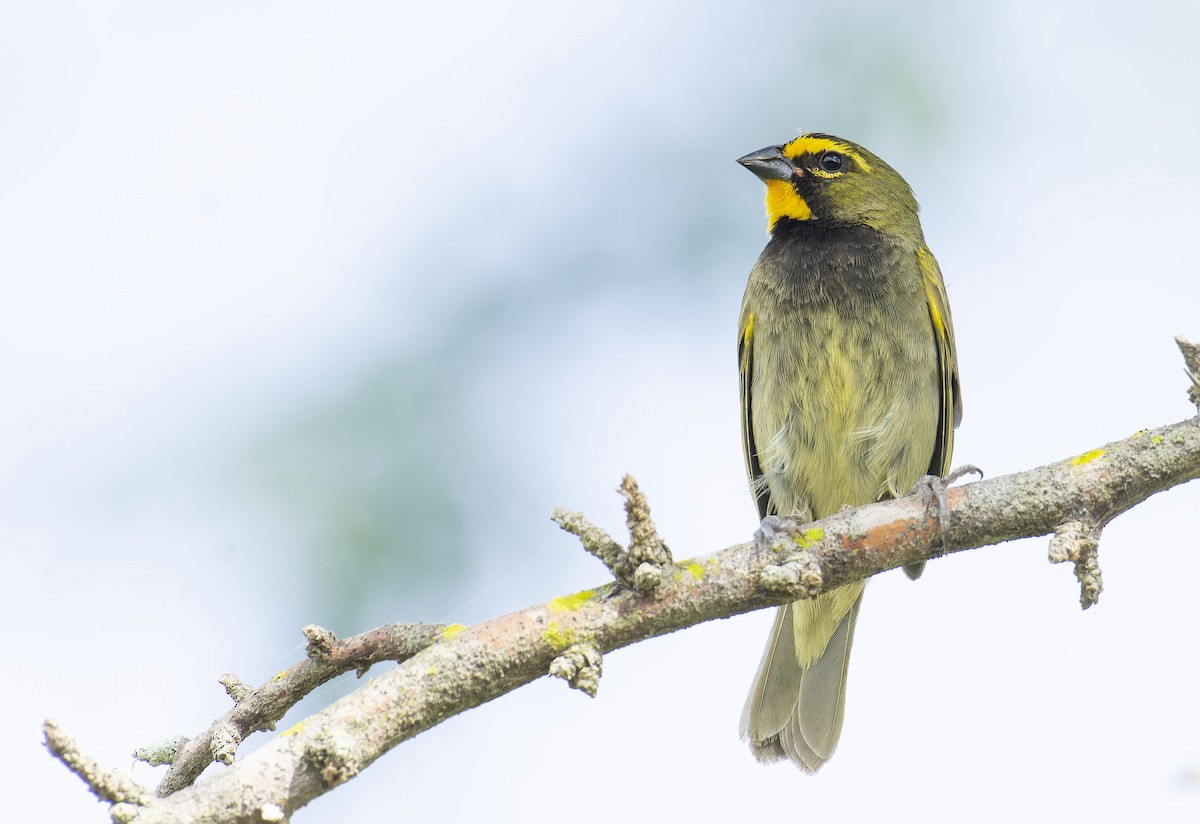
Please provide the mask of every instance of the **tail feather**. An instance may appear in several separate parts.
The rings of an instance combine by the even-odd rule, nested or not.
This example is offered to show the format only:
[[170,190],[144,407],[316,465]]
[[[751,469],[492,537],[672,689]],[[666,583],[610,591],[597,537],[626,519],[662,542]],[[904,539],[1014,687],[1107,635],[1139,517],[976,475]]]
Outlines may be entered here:
[[802,671],[795,653],[794,626],[792,606],[788,604],[778,608],[771,633],[741,717],[740,736],[750,742],[755,755],[760,761],[769,762],[785,758],[785,753],[778,747],[777,738],[795,713],[798,695],[795,685],[801,681]]
[[838,625],[824,653],[803,675],[797,709],[792,723],[798,727],[805,742],[819,760],[818,766],[828,760],[836,747],[843,724],[848,663],[853,640],[853,633],[861,601],[861,594]]
[[741,719],[741,735],[748,740],[755,755],[761,761],[789,759],[807,772],[814,772],[831,757],[836,747],[843,724],[846,680],[854,629],[861,602],[861,589],[850,607],[838,622],[823,651],[807,668],[801,666],[795,636],[796,628],[791,605],[781,607]]

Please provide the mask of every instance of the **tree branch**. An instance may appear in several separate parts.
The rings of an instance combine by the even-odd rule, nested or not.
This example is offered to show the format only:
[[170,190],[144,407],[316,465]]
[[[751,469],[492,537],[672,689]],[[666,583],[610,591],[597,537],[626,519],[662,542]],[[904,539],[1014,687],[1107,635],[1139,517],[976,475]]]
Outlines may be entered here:
[[[947,490],[948,522],[913,496],[850,510],[808,525],[776,518],[753,541],[675,565],[654,530],[643,499],[630,478],[623,485],[632,540],[628,551],[576,514],[556,511],[555,519],[604,552],[606,565],[625,580],[645,564],[657,568],[656,585],[643,592],[613,582],[469,627],[423,627],[407,651],[421,650],[398,666],[280,735],[259,750],[205,781],[156,800],[139,793],[96,792],[114,804],[113,821],[147,823],[197,820],[228,822],[282,821],[310,801],[351,778],[391,748],[446,719],[552,672],[590,693],[597,687],[603,653],[692,625],[806,597],[902,565],[1019,538],[1053,534],[1052,559],[1074,561],[1087,607],[1100,593],[1096,549],[1101,530],[1112,519],[1156,493],[1200,476],[1200,417],[1144,432],[1053,464]],[[192,741],[182,747],[160,792],[169,791],[210,762],[215,732],[222,723],[233,723],[239,735],[267,727],[282,715],[269,684],[244,696],[239,704],[201,736],[204,758],[190,756]],[[311,689],[333,663],[309,660],[288,670]],[[338,672],[401,656],[394,654],[335,654]],[[72,743],[70,759],[51,741],[51,749],[79,774],[98,772]],[[310,649],[335,645],[323,631],[310,632]]]
[[136,807],[150,802],[150,794],[128,774],[106,768],[80,750],[74,739],[69,736],[52,720],[46,720],[43,728],[46,747],[70,769],[83,780],[88,787],[100,800],[116,804],[129,804]]
[[360,677],[371,665],[383,661],[405,661],[448,630],[443,626],[404,623],[382,626],[344,640],[338,640],[332,632],[312,624],[302,629],[308,640],[306,651],[308,658],[281,672],[255,691],[231,674],[225,674],[219,680],[235,703],[234,707],[194,738],[177,737],[161,744],[135,750],[134,757],[153,765],[172,764],[156,791],[159,796],[167,796],[193,783],[210,763],[217,761],[228,765],[234,763],[238,744],[254,731],[275,730],[275,723],[312,690],[350,670],[356,670]]

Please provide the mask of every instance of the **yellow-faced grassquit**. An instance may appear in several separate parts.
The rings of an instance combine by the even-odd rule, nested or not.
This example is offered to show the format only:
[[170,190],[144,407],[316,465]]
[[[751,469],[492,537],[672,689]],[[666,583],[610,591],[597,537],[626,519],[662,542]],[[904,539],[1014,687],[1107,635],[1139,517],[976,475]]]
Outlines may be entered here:
[[[906,181],[880,158],[853,142],[815,132],[744,156],[737,161],[765,182],[769,241],[750,273],[740,315],[739,356],[743,444],[749,478],[760,516],[779,515],[814,521],[841,510],[908,493],[925,475],[944,476],[949,469],[954,433],[962,412],[952,321],[942,275],[924,239],[915,198]],[[780,607],[741,719],[741,732],[762,762],[787,758],[806,771],[815,771],[831,757],[842,729],[848,660],[865,581]],[[917,565],[905,569],[913,579],[923,570]]]

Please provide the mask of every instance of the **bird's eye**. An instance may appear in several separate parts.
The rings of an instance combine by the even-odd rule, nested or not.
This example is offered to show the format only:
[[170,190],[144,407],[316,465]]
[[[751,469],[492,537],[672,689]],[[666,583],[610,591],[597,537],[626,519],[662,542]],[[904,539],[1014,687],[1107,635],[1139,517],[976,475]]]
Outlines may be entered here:
[[819,158],[818,163],[821,169],[827,172],[839,172],[843,170],[845,159],[843,155],[835,152],[825,152]]

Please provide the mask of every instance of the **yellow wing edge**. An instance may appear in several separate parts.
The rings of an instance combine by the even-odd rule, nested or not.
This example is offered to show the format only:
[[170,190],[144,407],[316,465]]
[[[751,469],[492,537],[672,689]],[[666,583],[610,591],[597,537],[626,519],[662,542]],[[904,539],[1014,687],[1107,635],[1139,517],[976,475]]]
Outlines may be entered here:
[[954,430],[961,422],[963,411],[959,380],[956,347],[948,298],[939,265],[929,248],[923,247],[917,251],[918,265],[921,272],[939,359],[941,404],[939,418],[939,431],[935,449],[929,473],[944,477],[949,471],[954,438]]

